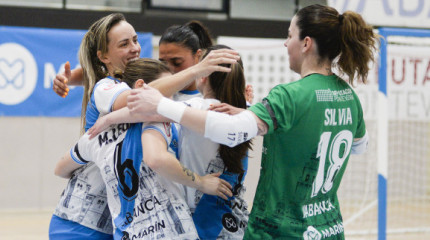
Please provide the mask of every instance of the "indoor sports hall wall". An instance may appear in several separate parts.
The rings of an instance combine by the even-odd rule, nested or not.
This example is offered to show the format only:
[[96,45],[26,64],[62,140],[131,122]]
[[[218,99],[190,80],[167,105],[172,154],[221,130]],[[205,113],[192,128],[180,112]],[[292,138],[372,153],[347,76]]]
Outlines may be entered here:
[[[0,210],[23,209],[53,209],[65,184],[64,180],[54,176],[53,172],[56,161],[79,139],[80,125],[80,116],[83,87],[72,87],[66,99],[59,97],[52,91],[52,81],[58,72],[64,71],[64,65],[68,60],[74,69],[78,64],[77,53],[85,30],[77,30],[54,29],[0,26],[0,130],[1,134],[0,143],[0,188],[2,192],[0,196]],[[141,57],[152,57],[152,33],[137,33],[142,48]]]
[[[387,227],[389,239],[430,239],[430,82],[430,44],[425,41],[389,39],[392,44],[388,49],[387,67],[388,83],[388,151],[387,207],[388,211]],[[34,104],[15,103],[12,105],[23,105],[0,110],[0,173],[0,211],[33,210],[41,210],[52,211],[67,181],[53,176],[53,170],[56,162],[73,144],[79,136],[79,118],[68,114],[79,114],[69,108],[56,115],[46,115],[53,109],[66,104],[73,95],[63,99],[53,94],[49,81],[67,60],[72,61],[72,66],[76,66],[76,55],[62,52],[64,48],[54,50],[44,50],[32,45],[38,38],[33,37],[28,49],[34,48],[39,54],[50,54],[41,61],[36,58],[38,79],[33,91],[39,93]],[[339,193],[347,239],[377,239],[378,223],[378,164],[377,160],[378,144],[378,126],[377,121],[380,111],[378,107],[378,80],[376,66],[369,76],[369,84],[365,86],[357,86],[356,91],[360,97],[365,113],[366,124],[370,135],[369,151],[362,156],[351,156]],[[255,102],[260,101],[274,85],[294,81],[299,77],[290,71],[288,64],[288,58],[283,39],[260,39],[219,37],[217,42],[229,45],[240,52],[244,62],[247,81],[254,86]],[[430,8],[430,2],[418,0],[405,1],[399,0],[374,0],[360,1],[333,1],[341,11],[348,9],[362,12],[366,19],[383,26],[391,24],[414,28],[428,28],[430,19],[427,14]],[[9,45],[0,52],[0,104],[11,106],[9,98],[19,98],[19,93],[12,91],[12,96],[5,97],[5,88],[18,88],[23,86],[18,77],[28,73],[19,70],[26,62],[13,59],[19,51],[14,50],[13,54],[1,55],[6,51],[11,51],[14,46]],[[255,143],[246,184],[248,188],[246,198],[250,203],[258,180],[261,137]],[[154,36],[151,47],[154,52],[152,56],[156,58],[158,41]],[[48,43],[50,48],[64,42],[56,41]],[[56,57],[61,58],[53,64],[40,64],[53,61]],[[285,37],[287,32],[279,32],[279,38]],[[76,96],[77,106],[80,106],[80,99]],[[384,2],[384,6],[374,4]]]

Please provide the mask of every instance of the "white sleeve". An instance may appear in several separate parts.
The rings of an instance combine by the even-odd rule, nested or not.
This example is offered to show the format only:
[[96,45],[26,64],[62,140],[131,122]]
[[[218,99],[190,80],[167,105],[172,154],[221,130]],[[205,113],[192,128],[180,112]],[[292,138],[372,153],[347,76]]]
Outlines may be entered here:
[[89,136],[88,134],[84,134],[70,151],[70,154],[73,160],[77,163],[82,165],[87,164],[90,160],[91,162],[91,151],[91,146],[93,145],[94,139],[97,140],[97,138],[93,138],[93,140],[89,140]]
[[200,97],[193,97],[195,98],[188,99],[184,101],[179,101],[190,107],[199,109],[203,109],[202,106],[204,102],[204,99]]
[[352,145],[351,154],[361,154],[367,151],[368,145],[368,141],[369,139],[368,134],[366,129],[366,132],[364,136],[360,139],[358,141],[354,141]]
[[170,143],[172,135],[171,132],[171,123],[169,122],[152,122],[148,123],[144,123],[142,127],[142,132],[146,131],[147,130],[154,130],[160,133],[164,138],[166,142],[166,143]]
[[120,94],[124,91],[130,89],[128,85],[127,84],[123,82],[118,84],[113,81],[103,81],[96,85],[94,89],[94,97],[95,103],[97,110],[101,113],[99,114],[104,115],[112,111],[112,106],[119,94]]
[[212,140],[212,141],[232,147],[249,140],[256,136],[257,136],[258,130],[257,123],[253,115],[250,111],[246,110],[238,114],[234,115],[229,115],[217,112],[212,111],[208,111],[205,126],[205,132],[204,136]]

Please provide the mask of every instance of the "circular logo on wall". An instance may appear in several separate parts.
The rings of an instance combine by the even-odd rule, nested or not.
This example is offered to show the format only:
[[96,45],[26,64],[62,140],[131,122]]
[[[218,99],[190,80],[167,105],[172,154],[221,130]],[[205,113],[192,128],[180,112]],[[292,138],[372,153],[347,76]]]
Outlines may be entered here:
[[37,80],[37,75],[38,75],[36,62],[33,56],[26,48],[19,44],[13,43],[5,43],[0,45],[0,103],[8,105],[16,105],[26,100],[33,92],[36,86]]

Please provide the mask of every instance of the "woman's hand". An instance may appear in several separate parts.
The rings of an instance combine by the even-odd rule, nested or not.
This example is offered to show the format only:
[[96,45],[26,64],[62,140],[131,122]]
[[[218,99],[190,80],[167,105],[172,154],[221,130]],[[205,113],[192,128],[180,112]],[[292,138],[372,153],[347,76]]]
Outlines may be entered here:
[[112,124],[109,123],[109,119],[108,114],[97,119],[96,123],[88,130],[89,139],[91,139],[106,129]]
[[197,64],[190,68],[194,68],[194,79],[197,79],[208,76],[212,73],[217,71],[222,72],[230,72],[232,68],[220,66],[220,64],[233,64],[237,62],[240,58],[240,57],[237,51],[230,49],[217,49],[219,50],[214,50],[209,53],[206,57]]
[[228,201],[228,197],[232,197],[233,196],[232,191],[231,192],[232,187],[228,182],[220,178],[221,172],[217,173],[208,174],[204,176],[200,177],[200,181],[199,185],[198,190],[206,194],[218,196]]
[[139,115],[139,118],[143,121],[154,121],[153,117],[157,115],[157,108],[158,104],[163,96],[161,94],[158,90],[149,86],[145,84],[143,88],[137,89],[133,89],[130,94],[127,98],[127,106],[130,111],[131,115]]
[[71,80],[71,72],[70,63],[68,62],[66,62],[65,67],[64,65],[65,70],[64,72],[57,74],[54,80],[53,81],[53,89],[55,93],[61,97],[65,98],[68,94],[69,90],[67,83]]
[[246,109],[234,107],[228,104],[224,103],[219,103],[217,104],[212,104],[209,108],[208,110],[224,113],[231,115],[235,115],[245,110]]
[[248,105],[252,105],[254,97],[254,93],[252,85],[248,84],[247,86],[246,84],[245,92],[245,96],[247,104]]

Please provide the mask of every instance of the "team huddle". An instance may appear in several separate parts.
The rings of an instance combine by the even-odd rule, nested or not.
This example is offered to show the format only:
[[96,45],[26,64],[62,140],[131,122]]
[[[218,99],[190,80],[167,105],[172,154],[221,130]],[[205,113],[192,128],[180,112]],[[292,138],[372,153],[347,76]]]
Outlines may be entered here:
[[[350,155],[363,153],[367,149],[368,138],[360,102],[351,86],[356,81],[365,82],[378,37],[357,12],[347,12],[340,14],[332,7],[312,5],[299,10],[291,21],[286,42],[291,69],[301,75],[301,80],[275,86],[262,101],[251,106],[253,96],[252,87],[246,85],[243,63],[236,51],[224,45],[214,45],[207,29],[198,20],[169,27],[161,37],[159,44],[159,60],[140,58],[140,48],[135,30],[120,13],[111,14],[96,21],[84,36],[79,51],[80,68],[71,70],[67,63],[64,72],[55,76],[53,90],[60,96],[67,97],[68,85],[84,85],[81,122],[83,135],[57,163],[55,174],[69,180],[52,217],[49,229],[50,239],[344,239],[344,229],[337,196],[337,191]],[[243,184],[247,172],[249,151],[252,147],[252,137],[264,135],[261,172],[251,213],[244,198],[245,188]],[[336,65],[339,70],[339,76],[331,71]],[[344,81],[341,74],[346,75],[348,81]]]

